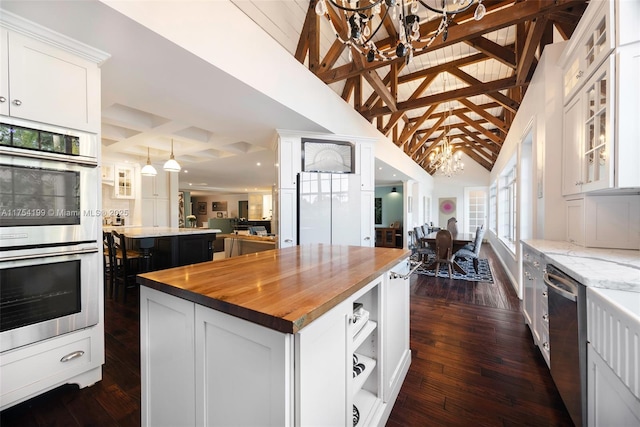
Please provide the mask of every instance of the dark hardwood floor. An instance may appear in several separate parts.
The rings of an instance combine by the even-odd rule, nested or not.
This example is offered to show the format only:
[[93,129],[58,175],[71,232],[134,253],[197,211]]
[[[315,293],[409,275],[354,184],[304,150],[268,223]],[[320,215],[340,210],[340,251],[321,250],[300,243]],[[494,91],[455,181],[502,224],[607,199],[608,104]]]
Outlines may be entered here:
[[[533,344],[530,333],[520,312],[520,304],[502,268],[489,245],[483,245],[481,256],[489,259],[495,283],[477,283],[414,275],[411,279],[411,334],[412,364],[388,423],[388,427],[411,426],[572,426],[571,421],[557,392],[541,354]],[[0,426],[140,426],[140,369],[138,301],[131,292],[126,304],[106,298],[105,330],[106,362],[103,368],[103,381],[82,390],[72,385],[63,386],[0,413]]]

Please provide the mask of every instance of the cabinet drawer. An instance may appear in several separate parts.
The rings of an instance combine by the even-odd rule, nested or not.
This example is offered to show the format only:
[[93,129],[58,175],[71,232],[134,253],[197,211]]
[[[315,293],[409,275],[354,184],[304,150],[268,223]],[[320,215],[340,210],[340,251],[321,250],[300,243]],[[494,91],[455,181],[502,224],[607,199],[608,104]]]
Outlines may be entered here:
[[3,396],[15,391],[51,377],[57,377],[62,373],[72,370],[80,372],[92,363],[91,337],[89,336],[52,348],[48,345],[42,347],[37,344],[31,347],[17,350],[6,355],[2,355],[0,387]]

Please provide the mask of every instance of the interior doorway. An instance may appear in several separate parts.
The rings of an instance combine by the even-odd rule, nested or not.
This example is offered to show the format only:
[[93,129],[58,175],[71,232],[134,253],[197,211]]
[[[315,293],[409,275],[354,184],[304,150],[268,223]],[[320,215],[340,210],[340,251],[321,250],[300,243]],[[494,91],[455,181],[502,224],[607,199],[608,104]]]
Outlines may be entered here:
[[239,201],[238,204],[238,213],[239,218],[243,218],[247,219],[248,217],[248,201]]

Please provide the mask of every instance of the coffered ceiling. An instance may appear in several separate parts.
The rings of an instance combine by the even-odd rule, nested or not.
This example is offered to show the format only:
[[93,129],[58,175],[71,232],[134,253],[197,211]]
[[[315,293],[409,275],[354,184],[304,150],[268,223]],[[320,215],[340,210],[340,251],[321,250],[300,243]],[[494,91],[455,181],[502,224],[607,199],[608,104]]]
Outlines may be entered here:
[[[315,10],[316,0],[269,1],[257,0],[237,0],[233,2],[352,106],[429,173],[435,172],[429,164],[429,155],[441,144],[446,134],[455,151],[459,149],[487,170],[492,169],[512,120],[519,107],[544,46],[570,37],[586,7],[587,1],[547,0],[483,1],[488,13],[479,21],[473,19],[475,6],[455,16],[449,25],[447,39],[439,34],[430,45],[419,41],[413,44],[417,49],[410,63],[406,58],[369,62],[355,49],[340,42],[349,39],[347,16],[327,0],[326,4],[338,35],[337,37],[325,16],[318,16]],[[373,39],[378,49],[395,49],[398,27],[384,25]],[[434,34],[441,16],[422,8],[420,13],[420,33],[424,41]],[[376,21],[369,25],[378,26]]]

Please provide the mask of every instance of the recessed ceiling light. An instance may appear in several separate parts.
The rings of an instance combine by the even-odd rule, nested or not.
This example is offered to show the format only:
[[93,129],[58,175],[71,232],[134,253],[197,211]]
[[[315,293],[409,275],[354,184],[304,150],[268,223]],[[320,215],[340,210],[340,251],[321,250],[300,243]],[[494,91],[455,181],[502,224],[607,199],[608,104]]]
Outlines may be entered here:
[[393,174],[393,177],[396,177],[396,174]]
[[380,167],[377,169],[381,170],[384,168]]
[[258,161],[256,165],[258,166],[261,166],[261,163],[259,162]]
[[184,170],[185,175],[187,172],[188,174],[188,170]]
[[190,183],[187,185],[191,186],[194,184]]

